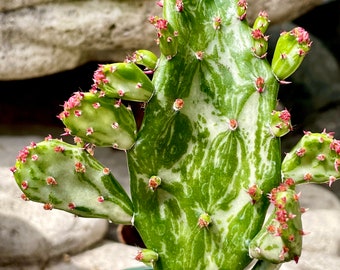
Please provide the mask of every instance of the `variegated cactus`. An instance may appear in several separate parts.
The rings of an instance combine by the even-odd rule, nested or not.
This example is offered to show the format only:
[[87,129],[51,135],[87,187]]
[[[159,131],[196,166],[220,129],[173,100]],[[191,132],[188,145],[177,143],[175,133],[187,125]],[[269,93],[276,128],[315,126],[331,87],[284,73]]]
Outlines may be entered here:
[[[47,136],[45,141],[25,147],[20,153],[12,170],[24,198],[43,203],[45,209],[59,208],[83,217],[101,217],[118,223],[135,225],[147,248],[139,251],[135,258],[157,269],[244,269],[255,259],[254,269],[278,269],[283,262],[298,259],[301,253],[303,230],[300,215],[305,211],[299,205],[299,195],[295,191],[295,185],[303,183],[331,183],[340,177],[340,142],[330,133],[306,133],[296,147],[281,161],[280,138],[292,129],[289,112],[276,110],[279,87],[298,67],[312,46],[308,33],[299,27],[280,35],[271,62],[266,57],[269,37],[265,35],[269,22],[267,14],[262,11],[252,26],[246,20],[247,4],[245,0],[220,0],[210,1],[188,0],[164,0],[157,3],[163,10],[163,18],[155,16],[148,19],[155,27],[161,54],[158,59],[151,51],[138,50],[124,62],[100,66],[94,75],[94,85],[88,93],[76,92],[64,105],[64,111],[58,116],[66,126],[65,133],[75,136],[75,146]],[[109,170],[95,159],[94,146],[121,149],[127,152],[131,191],[131,197],[123,190]],[[137,102],[146,108],[143,121],[139,130],[130,105]],[[274,210],[266,222],[265,217],[270,203]]]

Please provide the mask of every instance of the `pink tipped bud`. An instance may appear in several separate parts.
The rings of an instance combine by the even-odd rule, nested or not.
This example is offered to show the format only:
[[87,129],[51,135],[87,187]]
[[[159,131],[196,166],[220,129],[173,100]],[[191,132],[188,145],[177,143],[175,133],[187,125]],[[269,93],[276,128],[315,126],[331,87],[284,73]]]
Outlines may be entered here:
[[199,217],[198,222],[198,226],[201,228],[207,228],[211,222],[212,221],[210,215],[206,213],[202,213]]

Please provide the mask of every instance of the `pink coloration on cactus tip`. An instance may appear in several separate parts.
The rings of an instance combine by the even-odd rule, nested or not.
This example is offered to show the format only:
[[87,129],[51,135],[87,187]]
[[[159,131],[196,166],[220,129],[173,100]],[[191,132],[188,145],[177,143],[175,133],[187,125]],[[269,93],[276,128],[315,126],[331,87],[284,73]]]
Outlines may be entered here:
[[57,182],[55,178],[51,176],[48,176],[46,179],[47,186],[48,185],[57,185]]
[[106,167],[103,169],[103,174],[108,175],[110,173],[110,169]]
[[230,119],[228,124],[229,128],[229,129],[233,131],[237,129],[238,125],[238,123],[236,119]]
[[68,202],[68,207],[70,210],[74,210],[76,208],[76,204],[74,202],[70,202],[69,204]]
[[313,175],[310,173],[305,173],[303,177],[304,180],[307,181],[311,181],[313,179]]
[[336,159],[334,162],[334,167],[337,172],[339,172],[340,163],[340,159]]
[[64,150],[66,149],[62,146],[55,146],[54,148],[54,152],[59,153],[66,151]]
[[50,203],[46,203],[43,205],[43,209],[46,210],[52,210],[53,209],[53,205]]
[[24,180],[26,181],[22,181],[21,183],[21,187],[24,191],[25,190],[29,187],[28,182],[29,181]]
[[262,93],[264,90],[264,86],[265,82],[263,78],[262,77],[258,77],[256,80],[255,84],[256,86],[257,91],[260,93]]
[[86,129],[86,136],[89,136],[93,134],[94,130],[92,127],[90,127]]
[[318,159],[316,160],[323,161],[326,159],[326,155],[324,154],[318,154],[316,158]]
[[202,213],[199,217],[197,225],[202,229],[202,228],[206,228],[210,225],[211,221],[211,219],[210,215],[206,213]]
[[156,2],[156,3],[159,7],[163,7],[163,0],[159,1]]
[[300,210],[301,215],[302,214],[305,213],[310,209],[308,208],[301,207]]
[[79,173],[85,173],[86,171],[86,167],[79,161],[75,163],[75,171]]
[[306,151],[306,149],[302,147],[298,149],[297,148],[296,152],[295,152],[298,157],[303,157],[305,155]]
[[198,51],[195,53],[196,59],[201,60],[203,60],[204,52],[202,51]]
[[117,94],[121,97],[125,95],[125,91],[121,89],[120,88],[117,92]]
[[105,198],[103,196],[99,196],[97,199],[97,201],[101,203],[105,201]]
[[23,192],[20,197],[21,197],[21,199],[25,201],[29,201],[29,199]]
[[222,20],[221,17],[217,16],[219,17],[215,17],[213,22],[213,26],[215,30],[219,30],[221,27]]
[[77,136],[74,137],[74,142],[77,144],[82,144],[83,142],[81,138]]
[[301,196],[301,192],[297,193],[295,193],[293,197],[295,201],[299,201],[299,200]]
[[176,99],[173,105],[173,109],[176,111],[177,111],[181,110],[184,106],[184,102],[183,99],[177,98],[179,99]]
[[154,191],[160,186],[161,182],[161,178],[158,176],[154,176],[150,177],[148,184],[148,187],[153,191]]
[[247,192],[251,198],[251,203],[254,205],[262,196],[263,192],[260,188],[259,190],[259,187],[256,184],[252,185],[252,186],[248,188]]
[[176,9],[178,12],[182,12],[184,9],[184,5],[182,0],[176,0]]
[[330,176],[329,179],[329,184],[328,182],[329,186],[330,188],[332,184],[336,181],[336,177],[332,176]]

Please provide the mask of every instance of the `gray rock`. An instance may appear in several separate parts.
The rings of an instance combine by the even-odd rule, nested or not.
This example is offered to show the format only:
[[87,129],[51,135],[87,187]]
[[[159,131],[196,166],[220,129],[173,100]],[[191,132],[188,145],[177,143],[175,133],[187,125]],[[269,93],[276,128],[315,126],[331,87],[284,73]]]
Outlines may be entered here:
[[98,247],[88,250],[82,253],[75,256],[71,256],[67,262],[53,263],[49,264],[46,268],[46,270],[73,270],[78,269],[89,270],[93,269],[108,270],[120,270],[137,267],[142,267],[146,265],[134,259],[138,252],[139,248],[109,241],[103,241]]
[[272,1],[264,0],[248,0],[249,6],[249,14],[247,15],[248,19],[252,22],[260,11],[265,10],[269,15],[270,21],[271,19],[271,24],[275,24],[284,22],[288,22],[293,20],[304,14],[317,6],[332,1],[328,0],[301,0],[297,1],[293,0],[285,0],[283,3],[282,0],[270,0]]
[[[6,12],[0,13],[0,37],[1,41],[0,52],[0,79],[5,80],[19,79],[36,77],[74,68],[91,60],[102,61],[108,61],[112,60],[123,61],[128,54],[139,48],[151,48],[156,46],[153,39],[154,29],[147,21],[149,15],[159,13],[161,9],[156,6],[154,1],[75,1],[39,4]],[[146,36],[151,37],[146,40]]]

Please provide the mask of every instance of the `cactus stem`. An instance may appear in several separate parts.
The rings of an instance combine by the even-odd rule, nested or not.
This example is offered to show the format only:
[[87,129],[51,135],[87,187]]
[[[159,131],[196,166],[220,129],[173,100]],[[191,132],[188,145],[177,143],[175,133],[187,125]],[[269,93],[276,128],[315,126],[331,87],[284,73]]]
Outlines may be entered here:
[[309,209],[310,208],[306,208],[302,207],[301,206],[300,211],[302,214],[307,212]]
[[143,249],[139,251],[135,257],[136,260],[144,263],[148,265],[151,265],[158,260],[158,255],[155,251],[148,249]]
[[119,128],[119,124],[117,122],[113,122],[115,123],[111,123],[113,124],[111,125],[113,129],[115,129]]
[[92,105],[94,109],[98,109],[100,107],[100,103],[98,102],[94,103]]

